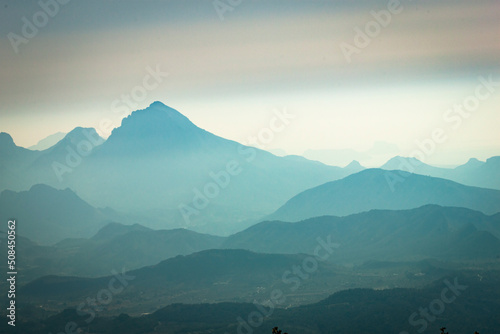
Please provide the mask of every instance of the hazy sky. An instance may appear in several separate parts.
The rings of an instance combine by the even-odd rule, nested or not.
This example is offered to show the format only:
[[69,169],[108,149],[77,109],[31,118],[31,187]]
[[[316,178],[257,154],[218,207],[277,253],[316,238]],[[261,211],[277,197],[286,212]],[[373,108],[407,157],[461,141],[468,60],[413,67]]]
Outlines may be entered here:
[[[56,8],[48,6],[49,15],[44,14],[38,1],[0,0],[0,131],[11,133],[17,145],[28,146],[55,132],[67,132],[77,126],[94,127],[105,135],[101,122],[107,118],[117,127],[125,114],[159,100],[183,113],[199,126],[218,135],[241,142],[269,127],[277,109],[296,116],[264,148],[281,149],[290,154],[301,154],[308,149],[351,149],[366,151],[379,141],[399,146],[398,154],[409,156],[419,148],[418,142],[431,140],[433,132],[441,132],[435,151],[426,155],[426,162],[438,164],[462,163],[472,156],[482,159],[500,154],[500,84],[484,86],[479,78],[500,83],[500,2],[460,0],[446,1],[396,1],[283,1],[220,0],[219,5],[226,4],[225,13],[218,12],[213,1],[191,1],[73,0]],[[390,17],[381,15],[377,24],[373,12],[389,11]],[[449,108],[465,103],[469,107],[460,112]],[[153,71],[167,72],[156,80],[149,75]],[[360,38],[359,30],[370,34]],[[56,0],[41,0],[51,4]],[[29,28],[35,23],[36,32]]]

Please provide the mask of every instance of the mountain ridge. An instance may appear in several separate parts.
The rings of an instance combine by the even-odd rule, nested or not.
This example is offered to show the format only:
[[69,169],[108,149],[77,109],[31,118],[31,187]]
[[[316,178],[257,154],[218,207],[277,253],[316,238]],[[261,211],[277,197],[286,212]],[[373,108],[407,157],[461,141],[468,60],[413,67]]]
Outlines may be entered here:
[[367,169],[357,173],[350,175],[343,179],[329,182],[314,188],[309,189],[293,197],[274,213],[266,218],[290,221],[296,221],[318,216],[331,215],[343,216],[373,209],[390,209],[394,210],[415,208],[427,204],[436,204],[446,206],[461,206],[491,214],[500,212],[500,191],[496,190],[467,186],[449,180],[401,171],[388,171],[380,169]]

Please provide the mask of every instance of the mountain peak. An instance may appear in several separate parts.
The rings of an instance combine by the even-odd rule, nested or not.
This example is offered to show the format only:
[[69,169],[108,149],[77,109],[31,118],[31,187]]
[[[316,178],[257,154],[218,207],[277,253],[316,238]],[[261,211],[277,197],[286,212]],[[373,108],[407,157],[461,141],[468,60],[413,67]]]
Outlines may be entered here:
[[152,102],[148,108],[158,108],[169,109],[174,110],[174,109],[169,107],[160,101],[154,101],[153,104]]
[[158,134],[158,132],[164,132],[176,130],[185,130],[197,128],[189,119],[176,110],[158,101],[156,101],[147,108],[145,109],[135,111],[123,120],[120,128],[114,130],[119,133],[121,129],[128,130],[141,130],[140,133],[134,133],[143,135],[152,134]]
[[42,139],[35,145],[33,145],[27,148],[30,150],[37,151],[35,150],[42,151],[48,149],[53,146],[55,145],[67,135],[67,133],[59,132],[58,132]]
[[154,151],[158,149],[163,150],[184,150],[188,147],[200,147],[206,138],[208,133],[195,125],[185,116],[178,111],[158,101],[156,101],[146,108],[132,112],[129,116],[123,119],[121,126],[113,130],[112,134],[108,139],[103,147],[109,148],[109,152],[115,152],[135,151],[145,153]]
[[85,138],[89,139],[93,139],[93,142],[98,142],[103,143],[104,139],[100,137],[95,129],[96,128],[89,128],[77,127],[71,131],[64,136],[63,140],[68,140],[72,142],[76,141],[80,141]]
[[487,163],[492,164],[496,164],[500,163],[500,156],[493,156],[495,157],[491,157],[486,160]]
[[353,160],[352,162],[347,165],[344,169],[351,171],[355,173],[361,171],[365,169],[357,160]]
[[465,165],[470,166],[479,166],[485,163],[481,161],[476,158],[470,158]]
[[[90,128],[76,127],[68,133],[60,140],[54,145],[48,148],[46,151],[53,155],[48,157],[48,160],[58,159],[52,154],[58,154],[63,157],[64,157],[68,154],[67,149],[68,145],[79,150],[85,149],[84,150],[89,153],[97,146],[101,145],[105,141],[97,132],[94,128]],[[43,160],[47,158],[42,156]]]
[[14,147],[16,146],[14,142],[12,137],[7,133],[3,132],[0,132],[0,148],[9,148]]
[[379,168],[393,170],[398,170],[408,166],[409,165],[414,167],[421,166],[425,166],[425,164],[419,160],[413,157],[409,157],[395,156],[389,160],[382,166]]
[[353,160],[352,162],[348,164],[345,168],[358,168],[363,166],[356,160]]

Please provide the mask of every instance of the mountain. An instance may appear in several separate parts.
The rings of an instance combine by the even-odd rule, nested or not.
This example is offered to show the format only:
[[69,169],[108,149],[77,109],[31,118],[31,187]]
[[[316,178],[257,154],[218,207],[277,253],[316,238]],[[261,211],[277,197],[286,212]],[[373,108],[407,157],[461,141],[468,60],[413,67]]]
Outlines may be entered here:
[[67,180],[67,185],[94,206],[108,206],[121,211],[147,217],[151,222],[145,225],[152,228],[168,228],[185,227],[205,233],[227,234],[247,227],[264,215],[273,211],[293,195],[308,188],[348,175],[350,171],[337,167],[327,166],[318,162],[296,157],[278,157],[261,150],[224,139],[199,128],[179,112],[156,101],[148,108],[134,112],[123,120],[121,126],[115,129],[107,140],[81,161],[81,166],[64,175]]
[[65,238],[90,237],[111,220],[121,217],[109,210],[100,210],[93,207],[84,201],[69,189],[57,190],[49,186],[40,184],[31,187],[30,191],[14,192],[7,189],[0,194],[0,218],[3,222],[14,217],[18,223],[15,232],[38,243],[45,244],[52,244]]
[[[32,186],[38,184],[48,184],[55,188],[61,189],[69,186],[65,174],[73,172],[74,169],[80,165],[84,157],[88,156],[93,149],[104,141],[93,128],[85,128],[77,127],[66,135],[55,144],[44,150],[39,151],[35,151],[16,146],[11,136],[5,133],[0,133],[0,170],[1,174],[0,183],[0,191],[7,190],[17,191],[26,190]],[[59,135],[51,139],[58,138]]]
[[466,164],[452,168],[443,168],[431,166],[422,162],[415,158],[409,158],[398,156],[391,159],[382,166],[381,169],[388,170],[401,170],[417,174],[442,178],[448,179],[460,183],[471,186],[494,189],[500,190],[500,157],[492,157],[483,162],[471,157]]
[[367,169],[361,165],[358,161],[354,160],[343,169],[347,170],[352,173],[356,173],[361,171],[365,169]]
[[386,170],[400,170],[416,174],[444,178],[451,172],[451,169],[436,167],[426,164],[415,158],[409,158],[397,156],[388,161],[382,166],[379,168]]
[[[152,230],[138,224],[130,225],[125,225],[117,223],[110,223],[100,229],[92,238],[65,239],[51,246],[42,246],[18,234],[17,239],[18,260],[22,265],[22,273],[18,280],[19,285],[25,284],[34,279],[49,275],[89,277],[97,277],[109,275],[112,268],[125,268],[131,270],[156,264],[167,259],[180,255],[186,255],[205,250],[219,248],[225,238],[210,235],[206,235],[183,229],[169,230]],[[0,247],[7,253],[6,233],[0,232]],[[7,262],[0,262],[0,269],[4,268],[7,273]]]
[[[120,304],[120,312],[131,311],[150,312],[157,309],[161,306],[179,302],[191,303],[234,301],[242,301],[251,302],[260,295],[265,295],[261,291],[269,291],[270,288],[284,285],[282,278],[284,273],[292,269],[294,265],[303,263],[306,255],[259,254],[241,250],[207,250],[185,256],[178,256],[161,262],[156,265],[126,272],[121,275],[127,279],[127,288],[118,295],[114,296],[114,302]],[[45,307],[56,307],[62,299],[69,305],[77,305],[88,296],[95,294],[109,283],[113,277],[112,273],[109,277],[93,278],[48,276],[37,279],[21,288],[19,300],[40,303]],[[332,278],[334,266],[320,264],[318,266],[324,275],[323,279]],[[122,268],[114,266],[109,269],[117,272],[122,272]],[[288,280],[293,281],[293,274]]]
[[17,146],[9,134],[2,132],[0,134],[0,191],[5,189],[18,190],[22,190],[30,186],[30,181],[26,180],[26,176],[22,171],[26,168],[38,157],[40,153],[36,151],[31,151],[27,149]]
[[183,229],[167,230],[152,230],[140,225],[126,225],[111,223],[104,227],[94,236],[87,240],[78,239],[74,240],[65,240],[55,245],[56,249],[61,252],[61,256],[56,260],[50,257],[46,259],[53,262],[51,268],[53,274],[83,276],[104,276],[110,273],[111,268],[119,269],[124,268],[130,270],[156,264],[167,259],[181,255],[187,255],[209,249],[219,248],[225,238],[195,232]]
[[242,250],[227,249],[229,250],[208,250],[185,256],[180,256],[163,261],[156,265],[125,272],[114,266],[115,271],[110,276],[95,278],[48,276],[40,278],[20,288],[19,303],[35,303],[40,310],[61,310],[65,307],[77,307],[89,296],[94,296],[111,284],[116,288],[123,286],[120,292],[113,295],[113,304],[102,309],[101,316],[112,314],[117,315],[124,312],[135,314],[151,313],[163,306],[176,303],[263,302],[280,292],[287,299],[282,307],[289,307],[316,302],[337,291],[351,288],[370,287],[379,289],[393,287],[422,287],[439,278],[455,270],[452,266],[433,261],[426,261],[402,263],[375,263],[354,267],[343,267],[302,254],[285,255],[281,254],[259,254]]
[[[341,178],[351,173],[350,169],[328,166],[318,162],[296,157],[278,157],[268,152],[219,137],[200,128],[179,112],[157,101],[145,109],[135,111],[123,120],[121,126],[115,129],[105,142],[93,129],[76,128],[55,145],[44,151],[27,151],[29,155],[21,167],[6,157],[11,168],[4,173],[13,181],[6,182],[2,189],[26,190],[34,184],[43,183],[58,189],[69,188],[94,207],[109,207],[148,220],[142,224],[157,229],[184,227],[206,233],[229,234],[249,226],[256,222],[259,218],[272,212],[292,196],[308,188]],[[287,123],[286,114],[274,115]],[[22,148],[16,148],[23,155]]]
[[500,255],[500,214],[489,216],[465,208],[443,207],[432,205],[427,205],[416,209],[395,211],[381,210],[374,210],[344,217],[327,216],[314,218],[296,223],[289,223],[277,221],[263,222],[227,238],[222,247],[239,248],[257,252],[290,254],[297,253],[314,254],[318,246],[327,243],[329,247],[329,260],[336,262],[358,263],[369,260],[390,261],[412,261],[430,258],[445,260],[486,259],[494,259]]
[[475,158],[470,158],[466,164],[459,166],[458,165],[455,169],[456,171],[460,171],[467,172],[472,171],[480,167],[486,163]]
[[374,209],[382,209],[397,210],[415,208],[428,204],[435,204],[443,206],[453,206],[467,208],[489,214],[500,212],[500,191],[467,186],[448,180],[399,171],[387,171],[380,169],[369,169],[349,176],[341,180],[330,182],[303,192],[292,198],[268,218],[287,221],[297,221],[313,217],[328,215],[344,216]]
[[469,160],[469,162],[463,166],[456,167],[454,171],[453,179],[460,183],[482,187],[496,189],[500,189],[500,155],[495,157],[492,157],[486,160],[486,162],[481,162],[477,160]]
[[27,148],[30,150],[37,150],[42,151],[47,149],[51,147],[61,140],[63,139],[66,134],[66,133],[61,132],[57,132],[57,133],[51,135],[41,140],[35,145]]
[[178,255],[187,255],[210,249],[242,249],[261,253],[280,254],[293,254],[300,253],[313,255],[319,245],[326,245],[322,255],[329,254],[329,261],[336,263],[361,263],[368,260],[415,261],[431,258],[446,260],[489,260],[500,254],[500,214],[489,216],[464,208],[446,208],[430,205],[421,208],[403,211],[375,211],[344,217],[320,217],[293,224],[282,222],[263,222],[227,238],[202,234],[184,229],[166,230],[152,230],[138,224],[130,225],[111,223],[103,227],[91,238],[65,239],[52,246],[40,246],[29,241],[22,241],[23,250],[19,255],[19,260],[23,265],[24,283],[45,275],[95,277],[108,275],[112,268],[126,268],[130,270],[155,264]]
[[[23,312],[24,316],[17,321],[16,326],[24,334],[36,334],[62,331],[68,323],[83,328],[91,333],[124,333],[128,334],[159,333],[248,333],[265,334],[270,333],[272,328],[277,327],[289,333],[321,334],[326,333],[344,333],[348,334],[369,333],[376,334],[425,332],[438,333],[443,326],[452,334],[489,333],[497,333],[500,326],[500,319],[497,311],[500,307],[500,292],[498,288],[500,272],[493,271],[468,271],[449,274],[420,289],[397,288],[381,289],[351,289],[339,292],[315,303],[294,307],[287,307],[288,295],[281,296],[268,293],[263,305],[237,302],[182,304],[172,304],[151,312],[144,311],[141,316],[130,316],[126,314],[103,316],[104,306],[98,316],[89,323],[90,315],[86,313],[92,305],[83,304],[87,311],[67,309],[60,313],[41,319],[34,317],[28,318],[26,314],[34,315],[43,312],[39,306],[24,305]],[[0,330],[9,331],[7,322],[1,322]]]
[[[103,241],[106,242],[130,233],[137,233],[146,232],[150,233],[155,230],[150,229],[139,224],[127,225],[120,224],[120,223],[113,222],[108,224],[99,230],[90,240],[99,242]],[[71,239],[67,240],[63,240],[66,244],[71,242]],[[63,244],[63,242],[56,244],[59,246]]]
[[56,188],[71,187],[67,180],[67,175],[73,173],[80,165],[87,156],[91,154],[94,149],[102,144],[105,140],[99,136],[94,128],[87,128],[77,127],[64,136],[65,137],[51,147],[41,152],[39,156],[28,167],[25,172],[27,176],[31,179],[33,183],[42,183],[50,185]]
[[332,149],[316,150],[308,149],[302,155],[308,159],[320,161],[326,164],[336,166],[343,166],[349,164],[352,160],[360,161],[362,164],[367,165],[378,166],[383,161],[385,161],[399,152],[400,150],[395,144],[384,142],[375,142],[370,149],[363,151],[358,151],[351,149]]

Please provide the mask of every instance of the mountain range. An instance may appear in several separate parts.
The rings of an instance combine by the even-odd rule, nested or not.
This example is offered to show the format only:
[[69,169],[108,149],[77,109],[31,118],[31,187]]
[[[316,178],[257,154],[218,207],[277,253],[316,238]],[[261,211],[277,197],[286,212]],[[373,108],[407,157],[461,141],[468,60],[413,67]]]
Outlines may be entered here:
[[452,261],[471,259],[486,259],[495,260],[500,254],[500,213],[489,216],[479,212],[463,208],[445,207],[434,205],[427,205],[416,209],[391,211],[387,210],[374,210],[344,217],[326,216],[313,218],[295,223],[289,223],[278,221],[269,221],[260,223],[227,238],[223,245],[227,248],[240,248],[258,252],[291,254],[298,253],[314,254],[320,240],[329,243],[331,250],[328,260],[338,263],[358,263],[369,260],[388,261],[414,261],[430,258]]
[[[153,265],[167,259],[211,249],[229,250],[240,249],[265,254],[308,254],[315,257],[319,256],[328,263],[348,266],[359,265],[367,261],[382,261],[403,262],[436,259],[442,261],[496,261],[500,256],[500,214],[489,216],[467,209],[428,205],[416,209],[395,211],[375,210],[345,217],[324,216],[293,223],[275,221],[263,222],[228,237],[218,237],[182,229],[168,230],[153,230],[137,224],[129,225],[110,223],[89,238],[65,239],[52,246],[41,246],[24,238],[20,239],[19,261],[23,264],[21,285],[46,275],[96,277],[108,275],[113,268],[124,268],[131,270]],[[184,269],[189,272],[190,268],[187,264]]]
[[32,186],[29,191],[14,192],[7,189],[0,194],[0,219],[4,221],[15,218],[18,223],[16,229],[17,233],[32,240],[45,245],[55,243],[65,238],[78,237],[87,238],[93,236],[101,228],[111,221],[121,221],[128,222],[128,220],[111,209],[96,209],[84,201],[69,189],[57,190],[49,186],[40,184]]
[[387,170],[400,170],[412,173],[448,179],[466,185],[500,190],[500,156],[491,157],[484,162],[474,158],[469,159],[467,163],[454,168],[442,168],[429,165],[415,158],[408,158],[397,156],[388,161],[379,168]]
[[[305,199],[306,195],[316,192],[312,188],[324,189],[330,186],[324,184],[364,170],[363,166],[354,161],[345,168],[326,165],[297,156],[278,157],[262,150],[219,137],[200,128],[179,112],[156,101],[146,109],[136,111],[122,121],[121,126],[115,129],[107,140],[102,139],[93,128],[75,128],[56,144],[42,151],[35,151],[16,146],[9,134],[0,133],[0,190],[27,191],[34,185],[43,183],[58,189],[69,188],[94,207],[109,207],[135,218],[140,217],[143,225],[158,229],[182,227],[205,233],[228,235],[248,227],[266,217],[284,220],[299,220],[325,214],[343,215],[376,208],[403,209],[428,204],[459,206],[468,200],[441,199],[429,193],[428,200],[413,201],[412,197],[399,196],[404,190],[397,191],[392,202],[390,194],[382,194],[381,198],[363,199],[353,198],[335,209],[342,201],[325,197],[317,198],[314,207],[288,208],[289,203],[300,204],[297,198]],[[454,180],[469,185],[500,189],[500,157],[493,157],[484,162],[473,160],[454,169],[439,168],[423,164],[415,159],[396,157],[385,164],[382,169],[405,170],[420,174]],[[494,205],[476,203],[465,206],[488,213],[498,208]],[[394,174],[396,179],[406,179],[406,174],[400,172]],[[412,177],[402,183],[408,191]],[[353,189],[369,191],[374,188],[359,189],[355,183]],[[381,186],[381,192],[385,186],[374,182],[373,187]],[[322,205],[330,206],[326,209],[316,210]],[[330,205],[331,199],[338,204]],[[282,206],[277,212],[268,216]]]
[[93,129],[78,128],[69,133],[61,142],[44,151],[31,151],[16,146],[10,136],[4,133],[0,136],[0,152],[4,152],[0,171],[8,178],[2,178],[0,190],[26,190],[34,184],[43,183],[59,189],[70,188],[86,201],[97,207],[111,207],[116,210],[145,217],[151,220],[150,226],[160,221],[160,226],[151,226],[157,228],[188,227],[206,232],[229,233],[250,225],[261,217],[270,213],[296,193],[325,182],[341,178],[351,173],[350,169],[344,169],[301,158],[275,156],[265,151],[224,139],[199,128],[177,111],[156,101],[148,109],[135,111],[123,120],[121,126],[115,129],[106,141],[102,140]]
[[293,197],[268,218],[287,221],[298,221],[309,218],[327,215],[343,216],[375,209],[381,209],[398,210],[415,208],[428,204],[434,204],[445,206],[463,207],[489,214],[500,212],[500,191],[467,186],[448,180],[400,171],[388,171],[380,169],[368,169],[339,180],[327,183],[305,191]]

